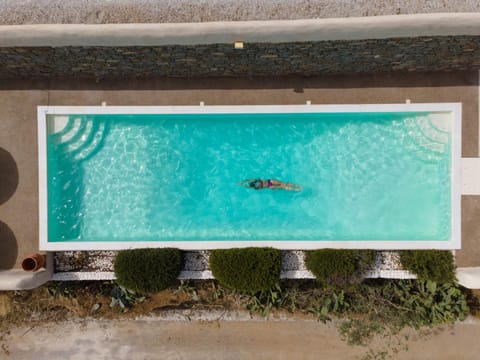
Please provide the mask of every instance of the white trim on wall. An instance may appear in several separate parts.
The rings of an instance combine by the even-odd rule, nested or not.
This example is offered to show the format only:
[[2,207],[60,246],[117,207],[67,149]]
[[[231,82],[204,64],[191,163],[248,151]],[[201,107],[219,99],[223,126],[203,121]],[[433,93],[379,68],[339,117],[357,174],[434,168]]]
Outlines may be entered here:
[[359,17],[287,20],[243,21],[190,23],[132,24],[62,24],[6,25],[0,26],[0,47],[73,46],[148,46],[213,44],[232,43],[232,48],[235,41],[266,43],[376,39],[429,36],[480,35],[480,13],[433,13],[429,14],[414,14]]

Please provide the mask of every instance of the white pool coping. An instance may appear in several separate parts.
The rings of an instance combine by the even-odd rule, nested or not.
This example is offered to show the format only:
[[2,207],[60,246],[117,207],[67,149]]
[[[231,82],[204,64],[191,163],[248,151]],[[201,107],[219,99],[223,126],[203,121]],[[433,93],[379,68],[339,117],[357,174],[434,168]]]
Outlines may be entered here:
[[[308,250],[322,248],[366,249],[390,250],[413,249],[461,249],[461,145],[462,111],[461,103],[406,103],[404,104],[367,104],[317,105],[260,105],[218,106],[38,106],[39,198],[39,244],[40,250],[50,251],[75,250],[117,250],[135,248],[172,247],[184,250],[196,250],[219,249],[238,247],[261,247],[268,246],[283,250]],[[453,121],[451,139],[451,235],[449,240],[330,240],[302,241],[283,240],[199,241],[114,241],[48,242],[47,153],[47,115],[88,114],[207,114],[258,113],[293,113],[317,112],[321,113],[370,112],[442,112],[451,113]]]

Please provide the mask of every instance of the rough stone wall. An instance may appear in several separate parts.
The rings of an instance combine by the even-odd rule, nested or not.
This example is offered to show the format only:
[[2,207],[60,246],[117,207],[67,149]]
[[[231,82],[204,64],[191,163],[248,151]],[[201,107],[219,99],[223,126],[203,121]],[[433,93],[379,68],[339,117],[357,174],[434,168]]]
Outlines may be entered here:
[[0,48],[0,78],[53,77],[113,78],[124,77],[196,77],[298,75],[345,74],[402,71],[447,71],[480,69],[480,36],[440,36],[434,37],[399,38],[364,40],[281,43],[246,43],[244,49],[234,49],[232,44],[219,44],[182,46],[178,45],[151,47],[138,46],[120,47],[64,47]]

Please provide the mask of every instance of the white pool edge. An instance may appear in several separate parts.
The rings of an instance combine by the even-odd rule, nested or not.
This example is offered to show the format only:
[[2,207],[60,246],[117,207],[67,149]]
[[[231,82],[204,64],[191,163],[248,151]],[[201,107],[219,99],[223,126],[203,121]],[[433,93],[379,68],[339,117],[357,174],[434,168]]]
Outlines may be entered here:
[[39,159],[38,174],[39,188],[38,186],[39,196],[39,249],[44,250],[48,241],[48,197],[47,156],[47,112],[43,106],[37,106],[37,122],[38,120],[37,129],[38,155]]
[[[353,104],[331,105],[264,105],[214,106],[38,106],[38,145],[39,167],[39,249],[45,251],[80,250],[118,250],[134,248],[173,247],[185,250],[221,249],[235,247],[259,247],[268,246],[283,250],[308,250],[322,248],[364,249],[392,250],[413,249],[461,249],[461,144],[462,114],[461,103],[407,103],[405,104]],[[411,112],[451,112],[453,117],[452,133],[451,168],[451,235],[449,240],[435,241],[427,240],[351,240],[319,241],[265,240],[256,241],[244,240],[214,241],[134,241],[90,242],[86,241],[78,242],[48,242],[47,141],[47,115],[64,114],[189,114],[280,113],[295,112],[299,113],[322,112]]]

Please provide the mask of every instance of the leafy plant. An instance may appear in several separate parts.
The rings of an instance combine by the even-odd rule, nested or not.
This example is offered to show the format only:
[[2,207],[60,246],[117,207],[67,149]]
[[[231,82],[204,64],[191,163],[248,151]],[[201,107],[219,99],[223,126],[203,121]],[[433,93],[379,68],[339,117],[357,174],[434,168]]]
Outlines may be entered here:
[[440,250],[406,250],[400,252],[400,257],[402,265],[408,270],[411,271],[417,275],[420,280],[431,280],[440,283],[455,282],[455,267],[453,255],[450,251]]
[[341,285],[351,282],[354,275],[368,268],[373,262],[375,258],[375,252],[371,250],[320,249],[322,250],[308,251],[305,255],[305,263],[307,267],[316,277],[318,281]]
[[379,285],[365,285],[358,287],[356,292],[350,294],[351,316],[339,326],[339,330],[344,340],[353,345],[367,345],[374,335],[380,334],[385,337],[394,338],[404,328],[408,326],[418,329],[444,323],[451,323],[458,319],[463,320],[468,311],[466,299],[461,290],[451,283],[438,284],[432,281],[413,280],[403,280],[399,281],[389,281],[383,282]]
[[196,287],[191,285],[191,283],[187,280],[180,280],[180,284],[178,288],[173,292],[176,293],[180,293],[180,292],[192,298],[192,300],[196,302],[200,300]]
[[56,281],[54,281],[47,284],[47,291],[49,295],[56,299],[63,297],[69,298],[74,296],[74,292],[72,291],[71,290],[68,282]]
[[322,294],[322,296],[317,297],[312,307],[309,308],[309,312],[317,315],[319,320],[325,323],[327,321],[331,320],[330,314],[338,314],[342,313],[349,308],[349,304],[345,298],[345,294],[343,290],[342,290],[337,293],[336,292],[326,293]]
[[112,299],[110,305],[111,308],[119,307],[119,311],[123,312],[127,309],[138,303],[142,303],[145,299],[145,297],[138,294],[121,286],[114,286],[111,291],[111,295]]
[[139,249],[120,251],[115,259],[114,268],[118,284],[126,288],[135,292],[146,294],[158,292],[165,289],[174,284],[184,265],[184,260],[182,252],[178,249],[172,248],[162,248],[160,249]]
[[211,302],[214,302],[225,297],[226,293],[225,288],[221,287],[223,286],[218,285],[214,282],[212,282],[211,287],[211,292],[210,290],[211,298]]
[[383,295],[390,298],[408,311],[409,319],[409,324],[417,328],[424,326],[429,326],[444,323],[448,323],[453,322],[458,319],[463,321],[468,310],[466,298],[460,289],[450,283],[438,284],[430,280],[424,281],[402,281],[384,288]]
[[266,317],[269,315],[271,310],[280,308],[284,303],[286,294],[284,293],[278,284],[272,289],[259,291],[259,292],[251,296],[247,304],[247,309],[253,312],[258,312],[261,316]]
[[273,289],[280,282],[281,262],[281,255],[279,250],[271,248],[236,248],[238,249],[213,250],[210,255],[210,267],[213,274],[220,284],[228,288],[241,292],[249,294],[254,294],[258,292]]

